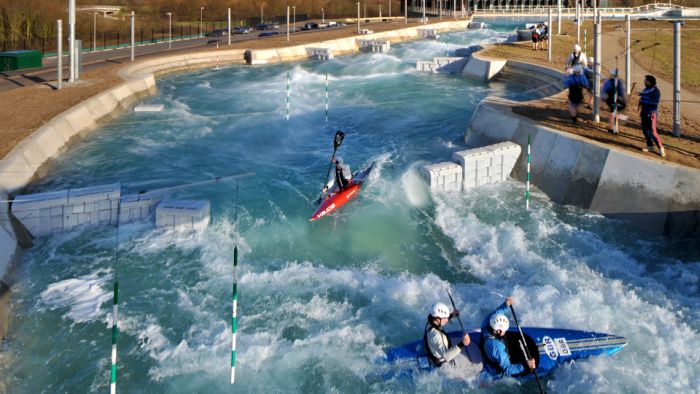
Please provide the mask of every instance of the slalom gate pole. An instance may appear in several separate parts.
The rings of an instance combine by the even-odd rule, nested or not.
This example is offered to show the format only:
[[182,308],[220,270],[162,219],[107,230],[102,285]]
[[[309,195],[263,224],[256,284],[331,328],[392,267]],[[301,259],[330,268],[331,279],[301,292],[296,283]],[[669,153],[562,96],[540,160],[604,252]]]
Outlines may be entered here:
[[326,72],[325,79],[325,122],[328,123],[328,75]]
[[530,191],[531,169],[531,137],[532,136],[528,135],[527,158],[527,167],[526,190],[525,198],[526,202],[526,210],[529,210]]
[[232,298],[232,335],[231,358],[231,384],[235,384],[235,372],[236,350],[237,322],[237,273],[238,255],[238,251],[237,247],[234,247],[234,254]]
[[216,49],[217,47],[216,56],[216,70],[219,70],[219,44],[217,41]]
[[114,285],[113,296],[113,319],[111,340],[112,342],[111,362],[110,383],[110,394],[116,394],[117,363],[117,347],[118,325],[118,281],[115,281]]
[[117,348],[118,326],[118,304],[119,292],[118,269],[118,258],[119,236],[119,228],[120,206],[117,207],[117,218],[116,241],[114,267],[114,277],[115,279],[113,291],[113,317],[111,341],[112,345],[111,358],[110,381],[110,394],[116,394],[117,364]]
[[286,120],[289,120],[289,108],[290,88],[290,81],[289,70],[287,73],[287,82],[286,101]]

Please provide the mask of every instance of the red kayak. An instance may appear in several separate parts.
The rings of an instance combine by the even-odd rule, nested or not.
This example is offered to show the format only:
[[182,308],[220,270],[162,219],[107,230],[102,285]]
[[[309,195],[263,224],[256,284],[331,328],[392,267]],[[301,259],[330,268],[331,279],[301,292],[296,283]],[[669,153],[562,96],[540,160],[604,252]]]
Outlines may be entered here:
[[[363,183],[371,171],[374,163],[371,163],[369,167],[357,173],[353,174],[352,183],[342,191],[331,193],[323,199],[323,200],[309,220],[310,221],[314,221],[336,210],[344,205],[358,194]],[[336,186],[333,190],[337,190]]]

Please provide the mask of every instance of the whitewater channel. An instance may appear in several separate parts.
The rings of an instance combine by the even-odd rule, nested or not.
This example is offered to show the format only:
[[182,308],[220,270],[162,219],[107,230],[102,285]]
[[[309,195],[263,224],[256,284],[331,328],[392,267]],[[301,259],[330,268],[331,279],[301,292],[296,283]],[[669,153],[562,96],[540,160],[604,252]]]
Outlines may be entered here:
[[[467,192],[429,193],[417,174],[418,165],[448,160],[452,152],[465,149],[463,136],[477,103],[489,94],[519,100],[528,98],[498,83],[482,83],[458,76],[415,71],[416,61],[446,55],[470,45],[505,40],[516,25],[503,23],[489,29],[443,34],[440,39],[395,44],[387,54],[359,54],[322,62],[311,61],[263,66],[236,66],[169,76],[158,79],[158,93],[145,103],[165,105],[162,113],[126,113],[92,133],[56,161],[46,176],[28,188],[29,193],[121,182],[123,195],[252,171],[252,177],[173,192],[170,198],[211,200],[212,225],[203,231],[155,230],[151,224],[132,224],[119,227],[118,260],[115,266],[116,228],[87,228],[36,239],[19,264],[10,309],[12,318],[8,340],[0,357],[0,392],[21,393],[62,392],[107,392],[110,377],[112,286],[117,274],[120,287],[117,387],[124,393],[229,393],[233,247],[240,248],[236,392],[280,393],[387,392],[481,391],[511,393],[536,391],[534,382],[501,381],[483,390],[467,380],[446,386],[443,372],[421,374],[413,381],[381,378],[392,366],[378,363],[385,349],[421,338],[429,306],[437,301],[450,302],[444,289],[450,288],[466,326],[474,327],[508,295],[513,295],[522,325],[590,330],[625,336],[630,344],[613,357],[587,359],[562,367],[544,380],[548,392],[696,392],[700,386],[700,292],[700,253],[697,240],[681,240],[648,234],[625,223],[572,207],[556,205],[535,190],[530,211],[524,210],[524,184],[513,180]],[[359,197],[328,217],[308,223],[333,150],[332,139],[336,129],[347,132],[339,153],[355,171],[375,161],[375,166]],[[290,120],[285,120],[287,73],[290,77]],[[329,84],[329,114],[325,121],[325,78]]]

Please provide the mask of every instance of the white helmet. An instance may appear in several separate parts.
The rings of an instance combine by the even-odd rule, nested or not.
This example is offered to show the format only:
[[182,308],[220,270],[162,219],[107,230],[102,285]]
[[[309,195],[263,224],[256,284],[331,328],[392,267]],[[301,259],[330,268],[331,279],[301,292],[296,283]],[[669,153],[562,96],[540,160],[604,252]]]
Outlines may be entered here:
[[448,306],[443,303],[439,302],[435,304],[434,304],[431,310],[430,316],[437,318],[449,318],[450,314],[450,312]]
[[490,321],[490,325],[491,327],[494,331],[499,330],[503,332],[507,331],[509,327],[509,320],[505,315],[501,314],[495,314],[491,317]]
[[573,47],[574,51],[577,52],[581,52],[581,48],[582,49],[580,45],[579,44],[575,44]]

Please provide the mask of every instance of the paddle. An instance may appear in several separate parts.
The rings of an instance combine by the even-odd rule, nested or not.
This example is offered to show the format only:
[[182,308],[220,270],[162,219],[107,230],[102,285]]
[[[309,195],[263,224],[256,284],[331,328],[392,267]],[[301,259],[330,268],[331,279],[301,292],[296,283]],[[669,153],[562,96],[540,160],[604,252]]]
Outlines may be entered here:
[[[518,321],[516,314],[512,305],[510,305],[510,309],[519,332],[522,339],[521,348],[525,356],[528,360],[532,359],[526,346],[523,346],[523,343],[527,343],[525,339],[524,335]],[[541,393],[546,394],[543,388],[540,380],[534,368],[532,371],[538,384]]]
[[[342,143],[344,139],[345,135],[344,131],[338,130],[335,134],[333,142],[334,146],[331,162],[324,179],[328,179],[328,177],[332,168],[336,152],[338,148]],[[320,202],[324,193],[323,190],[319,195],[317,199],[317,204],[321,203]]]
[[[457,310],[455,306],[455,304],[451,295],[448,289],[447,288],[445,289],[448,294],[450,300],[453,307],[453,310]],[[458,319],[458,321],[462,330],[463,336],[466,332],[462,323],[461,319],[459,315],[457,315]]]

